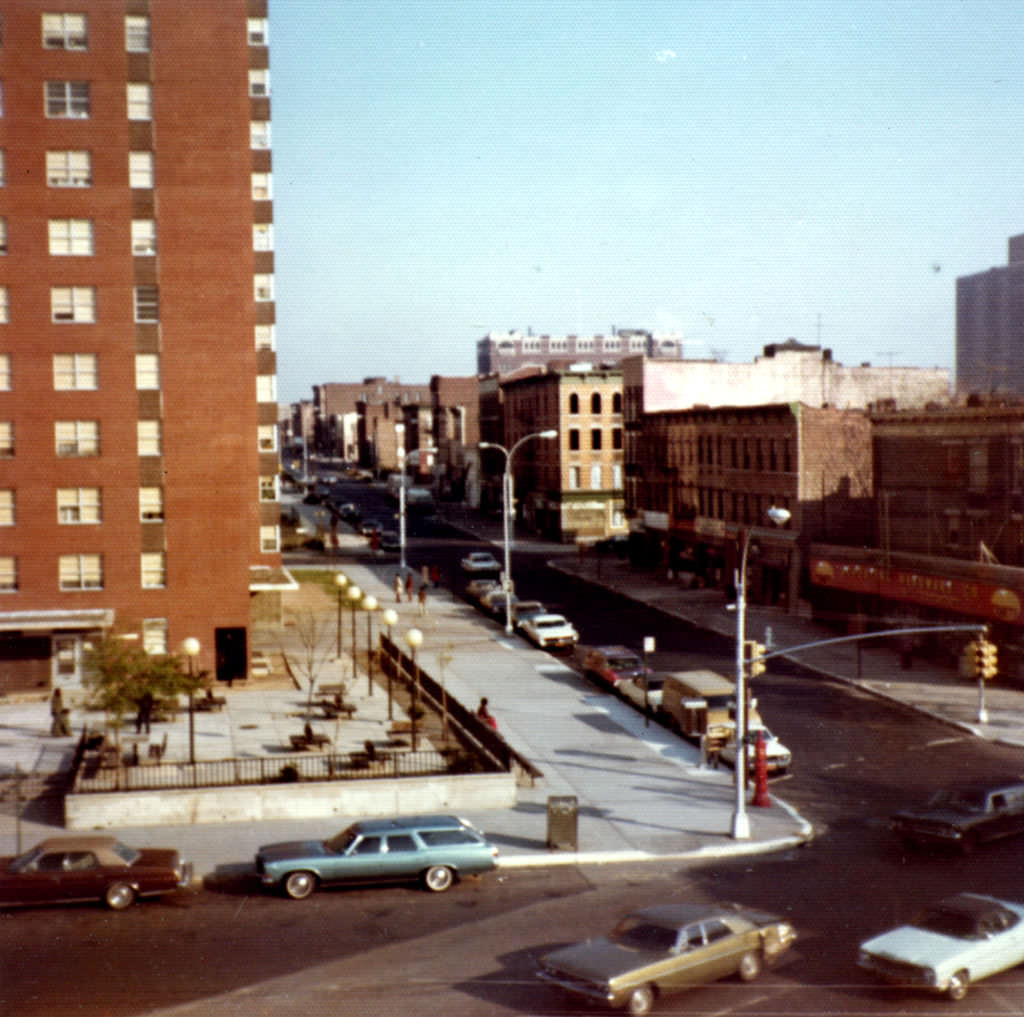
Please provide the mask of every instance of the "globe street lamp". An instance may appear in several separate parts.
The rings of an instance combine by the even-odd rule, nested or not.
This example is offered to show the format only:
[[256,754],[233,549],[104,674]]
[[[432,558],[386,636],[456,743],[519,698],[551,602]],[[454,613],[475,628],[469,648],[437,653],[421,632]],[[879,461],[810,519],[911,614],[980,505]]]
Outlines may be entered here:
[[406,634],[405,639],[410,649],[413,669],[413,683],[410,711],[411,751],[417,751],[417,716],[419,709],[419,673],[416,661],[416,651],[423,641],[423,634],[418,628],[411,628]]
[[346,595],[352,609],[352,630],[351,653],[353,680],[355,678],[357,661],[356,632],[356,612],[363,595],[362,591],[357,585],[352,585],[347,588]]
[[506,633],[510,635],[513,631],[511,613],[511,595],[512,589],[511,576],[510,537],[510,515],[513,505],[512,462],[515,452],[526,442],[533,439],[551,440],[558,437],[558,430],[549,429],[528,434],[521,438],[509,449],[498,443],[480,442],[479,449],[494,449],[501,452],[505,458],[505,466],[503,476],[503,523],[504,567],[503,588],[505,597]]
[[[736,757],[734,776],[735,792],[735,808],[732,818],[732,838],[737,839],[749,839],[751,835],[749,817],[746,810],[745,794],[746,776],[746,693],[745,640],[747,563],[751,533],[749,528],[744,535],[740,565],[735,581],[737,590],[736,609],[737,614],[736,633],[736,719],[735,727]],[[768,518],[776,525],[781,526],[790,520],[791,514],[786,508],[772,506],[767,511]]]
[[[389,644],[392,642],[392,626],[396,624],[398,620],[398,614],[393,608],[386,608],[382,615],[382,623],[386,626],[387,632],[387,637]],[[392,668],[390,664],[386,669],[387,683],[388,715],[388,722],[393,720],[392,677]]]
[[189,680],[188,692],[189,722],[189,764],[195,764],[194,713],[194,661],[200,651],[200,644],[197,638],[187,637],[183,642],[181,648],[187,659]]
[[342,611],[343,593],[349,582],[348,578],[341,571],[334,574],[334,580],[337,590],[337,650],[336,655],[340,662],[342,654]]
[[368,696],[373,696],[373,658],[372,635],[372,613],[378,608],[378,602],[375,596],[367,593],[363,598],[361,605],[362,610],[366,612],[367,624],[367,664]]

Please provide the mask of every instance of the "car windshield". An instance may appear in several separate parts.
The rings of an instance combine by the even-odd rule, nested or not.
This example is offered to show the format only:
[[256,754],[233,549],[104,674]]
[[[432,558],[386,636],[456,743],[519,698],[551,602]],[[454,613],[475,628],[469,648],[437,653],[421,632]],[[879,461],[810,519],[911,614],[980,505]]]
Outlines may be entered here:
[[41,849],[37,846],[22,854],[17,857],[11,862],[10,869],[16,872],[26,871],[41,854]]
[[337,834],[325,842],[327,848],[334,853],[343,854],[352,844],[358,836],[358,832],[354,826],[350,826]]
[[608,666],[613,669],[618,671],[627,670],[639,670],[642,666],[638,659],[628,656],[608,657]]
[[961,939],[969,939],[976,938],[977,932],[977,924],[973,915],[942,907],[934,907],[923,910],[911,923],[916,928],[943,935]]
[[958,810],[975,811],[984,808],[986,796],[985,791],[971,790],[961,791],[941,791],[932,796],[928,805]]
[[677,930],[652,923],[646,920],[628,917],[618,924],[609,938],[618,945],[637,950],[667,952],[673,949],[679,936]]
[[559,617],[542,618],[537,621],[538,628],[553,628],[565,626],[567,623],[563,618]]

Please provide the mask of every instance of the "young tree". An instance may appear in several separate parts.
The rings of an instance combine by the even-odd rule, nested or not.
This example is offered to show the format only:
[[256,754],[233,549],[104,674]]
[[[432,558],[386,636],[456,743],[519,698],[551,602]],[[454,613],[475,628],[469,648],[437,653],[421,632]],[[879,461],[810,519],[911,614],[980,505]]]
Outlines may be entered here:
[[330,616],[307,609],[290,616],[290,626],[296,634],[298,647],[288,652],[282,645],[282,654],[287,668],[294,678],[307,684],[307,721],[311,716],[314,691],[321,672],[328,661],[334,657],[334,645]]

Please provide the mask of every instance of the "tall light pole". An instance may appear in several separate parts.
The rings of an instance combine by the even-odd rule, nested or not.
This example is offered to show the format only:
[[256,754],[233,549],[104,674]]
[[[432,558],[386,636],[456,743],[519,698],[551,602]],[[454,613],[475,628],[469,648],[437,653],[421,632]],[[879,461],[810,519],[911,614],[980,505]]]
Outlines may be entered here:
[[379,605],[376,597],[367,593],[363,598],[361,608],[366,612],[367,624],[367,663],[368,697],[373,695],[373,658],[372,635],[372,615]]
[[[386,626],[388,642],[392,644],[392,626],[396,624],[398,620],[398,613],[392,608],[387,608],[382,615],[382,622]],[[389,723],[393,718],[392,677],[393,666],[389,663],[386,669],[387,681],[388,719]]]
[[[732,838],[737,839],[749,839],[751,835],[749,817],[746,810],[745,792],[746,782],[746,701],[745,634],[747,563],[751,532],[748,528],[744,535],[740,564],[736,577],[737,598],[736,603],[736,720],[735,724],[736,758],[734,775],[735,793],[735,807],[732,819]],[[768,518],[777,525],[782,526],[790,519],[791,513],[785,508],[772,506],[767,511]]]
[[395,425],[399,435],[398,460],[401,472],[399,491],[399,532],[400,554],[400,570],[403,574],[406,570],[406,521],[407,513],[406,504],[407,500],[406,491],[406,470],[408,462],[414,457],[418,457],[422,454],[431,455],[436,453],[438,449],[431,447],[411,450],[407,453],[404,448],[404,425]]
[[334,574],[334,581],[337,591],[337,650],[336,655],[340,662],[342,654],[342,612],[343,594],[349,582],[348,578],[341,571]]
[[200,644],[197,638],[187,637],[182,644],[182,651],[186,656],[188,664],[189,686],[188,692],[189,722],[189,764],[195,764],[194,712],[194,661],[200,650]]
[[348,587],[346,594],[352,609],[352,628],[351,653],[353,681],[357,672],[356,620],[356,612],[363,595],[362,590],[357,586],[353,585]]
[[515,452],[526,442],[533,439],[551,440],[558,437],[558,430],[549,429],[528,434],[521,438],[509,449],[498,443],[481,442],[478,447],[483,450],[493,449],[501,452],[505,458],[505,466],[503,476],[503,525],[504,565],[503,588],[505,595],[506,634],[511,634],[513,630],[511,616],[511,559],[510,516],[514,501],[512,483],[512,463]]
[[419,673],[416,661],[416,651],[423,641],[423,633],[417,628],[411,628],[406,634],[405,639],[410,649],[413,668],[413,684],[410,710],[411,732],[411,751],[417,751],[417,715],[419,711]]

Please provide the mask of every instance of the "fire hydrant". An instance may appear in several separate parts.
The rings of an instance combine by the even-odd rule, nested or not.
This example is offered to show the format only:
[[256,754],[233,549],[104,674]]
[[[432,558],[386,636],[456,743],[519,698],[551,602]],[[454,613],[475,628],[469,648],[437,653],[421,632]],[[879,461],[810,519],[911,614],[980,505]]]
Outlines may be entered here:
[[770,807],[771,803],[768,792],[767,773],[767,749],[763,731],[758,730],[755,751],[755,792],[752,805],[759,807]]

